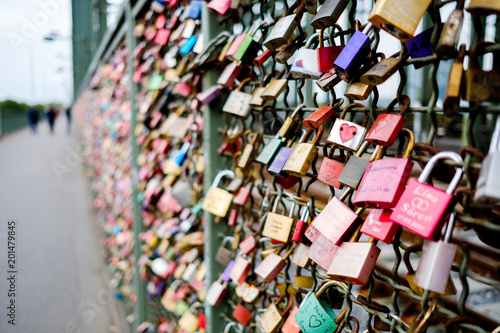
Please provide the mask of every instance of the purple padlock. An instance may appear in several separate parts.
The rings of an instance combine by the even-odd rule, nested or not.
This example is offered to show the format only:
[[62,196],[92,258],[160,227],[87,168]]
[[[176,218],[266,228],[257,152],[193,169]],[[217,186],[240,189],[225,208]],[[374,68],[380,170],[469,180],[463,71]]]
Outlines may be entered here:
[[225,282],[229,283],[231,280],[229,274],[233,267],[235,263],[235,261],[233,260],[231,260],[223,272],[221,276],[222,281]]
[[343,81],[350,82],[356,74],[371,52],[371,41],[368,35],[373,25],[369,22],[362,32],[356,31],[346,45],[335,61],[334,63],[334,67],[337,74]]
[[278,176],[282,177],[286,177],[287,173],[283,172],[282,170],[286,162],[293,151],[294,149],[290,147],[281,147],[278,153],[275,157],[268,169],[269,172]]
[[214,101],[217,97],[221,95],[221,87],[217,85],[216,85],[209,88],[208,89],[197,94],[196,97],[202,104],[207,105]]
[[[433,54],[431,43],[431,36],[434,28],[430,28],[426,30],[415,36],[411,39],[404,43],[412,59],[422,58],[429,56]],[[423,67],[425,64],[414,63],[415,70],[416,69]]]

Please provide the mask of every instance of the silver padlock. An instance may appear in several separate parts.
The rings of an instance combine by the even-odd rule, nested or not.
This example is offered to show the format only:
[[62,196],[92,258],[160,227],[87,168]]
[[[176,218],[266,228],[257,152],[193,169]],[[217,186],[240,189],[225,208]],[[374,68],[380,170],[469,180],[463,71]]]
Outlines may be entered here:
[[171,193],[172,197],[177,200],[180,205],[184,207],[191,207],[193,204],[194,195],[193,191],[193,187],[191,183],[187,180],[178,180],[172,188]]
[[450,272],[456,252],[457,245],[450,243],[455,223],[456,212],[452,212],[447,225],[444,239],[437,242],[431,240],[425,239],[418,267],[416,271],[414,282],[424,289],[433,291],[437,293],[444,293],[448,282]]
[[333,143],[341,148],[353,151],[357,151],[361,145],[366,135],[367,131],[366,126],[369,119],[369,115],[367,111],[365,111],[365,117],[362,124],[360,125],[353,122],[344,120],[346,113],[352,108],[364,108],[364,105],[357,103],[353,103],[346,106],[339,118],[335,120],[334,124],[327,139],[327,143]]
[[182,279],[183,280],[189,283],[193,283],[195,279],[195,275],[198,268],[201,262],[200,259],[198,259],[193,262],[189,264],[188,265],[185,270],[181,277]]
[[234,242],[234,238],[230,236],[226,236],[223,240],[221,244],[216,253],[215,260],[224,266],[227,266],[231,260],[233,255],[233,251],[229,248],[228,249],[228,245],[230,245]]
[[291,73],[294,78],[301,78],[312,79],[316,80],[322,77],[324,73],[320,72],[318,68],[318,63],[317,52],[315,47],[311,47],[313,43],[319,39],[319,33],[317,32],[312,35],[307,41],[305,46],[299,49],[290,70]]
[[496,174],[500,167],[500,117],[497,116],[495,128],[490,145],[488,154],[483,161],[478,180],[474,198],[474,205],[480,207],[490,206],[500,203],[500,178]]

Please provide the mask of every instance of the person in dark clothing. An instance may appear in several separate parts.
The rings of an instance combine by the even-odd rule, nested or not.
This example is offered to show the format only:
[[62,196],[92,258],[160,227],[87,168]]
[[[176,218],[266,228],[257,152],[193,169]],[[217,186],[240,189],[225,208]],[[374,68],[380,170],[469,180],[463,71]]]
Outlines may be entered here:
[[39,115],[37,110],[33,107],[30,107],[30,108],[27,113],[28,120],[30,128],[33,134],[36,134],[37,132],[37,127],[39,119]]
[[71,107],[67,107],[69,108],[66,108],[65,112],[67,120],[67,133],[70,134],[71,132]]
[[51,133],[55,132],[54,131],[54,125],[56,116],[56,112],[53,106],[51,106],[48,111],[46,115],[49,123]]

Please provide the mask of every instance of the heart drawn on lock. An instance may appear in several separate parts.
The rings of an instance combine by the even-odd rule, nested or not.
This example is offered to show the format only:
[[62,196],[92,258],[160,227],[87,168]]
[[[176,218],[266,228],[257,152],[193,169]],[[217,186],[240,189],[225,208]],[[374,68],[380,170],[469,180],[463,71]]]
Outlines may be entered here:
[[311,328],[315,328],[320,327],[322,323],[321,322],[317,317],[316,315],[312,315],[309,320],[309,327]]
[[357,130],[356,126],[349,126],[349,125],[345,123],[340,126],[340,137],[343,143],[344,143],[352,139],[356,136],[357,132]]
[[373,132],[376,133],[378,132],[387,126],[387,122],[388,123],[386,119],[381,119],[374,124],[376,126],[373,128]]

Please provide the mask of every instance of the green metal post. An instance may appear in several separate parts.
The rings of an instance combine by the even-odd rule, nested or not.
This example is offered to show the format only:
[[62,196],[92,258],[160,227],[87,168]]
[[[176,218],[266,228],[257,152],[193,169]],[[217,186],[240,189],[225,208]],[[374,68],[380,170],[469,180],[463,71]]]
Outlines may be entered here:
[[[205,194],[215,176],[223,167],[218,148],[221,141],[221,137],[219,133],[219,128],[223,121],[222,113],[220,112],[221,108],[216,105],[210,105],[203,109],[204,124],[203,133],[204,161],[205,160],[204,182]],[[206,212],[204,213],[205,223],[205,235],[204,260],[207,268],[206,279],[206,285],[208,290],[213,281],[217,280],[222,270],[222,266],[214,260],[219,243],[218,236],[219,232],[224,232],[224,226],[220,223],[216,223],[213,215]],[[204,38],[204,45],[207,46],[209,41],[219,33],[222,29],[221,25],[217,22],[217,18],[214,14],[210,13],[205,2],[203,2],[202,19],[202,30]],[[224,311],[224,307],[222,306],[216,308],[205,304],[205,311],[207,319],[207,333],[219,333],[224,331],[224,324],[219,315]],[[203,87],[207,88],[215,84],[220,74],[218,70],[211,69],[203,76]]]
[[[139,272],[138,261],[141,255],[140,246],[141,242],[137,236],[142,232],[142,220],[140,212],[140,204],[137,198],[139,193],[137,176],[138,172],[137,157],[139,153],[139,147],[136,142],[136,138],[133,130],[137,124],[137,117],[136,98],[137,87],[134,81],[129,79],[129,100],[131,108],[131,121],[132,169],[132,182],[133,192],[132,196],[133,208],[134,256],[134,278],[137,300],[135,306],[135,315],[134,330],[143,322],[146,320],[145,313],[145,288]],[[132,73],[133,67],[133,60],[132,53],[136,45],[136,41],[133,33],[133,29],[135,25],[135,17],[132,13],[130,0],[126,0],[126,16],[127,38],[128,49],[127,64],[129,73]]]

